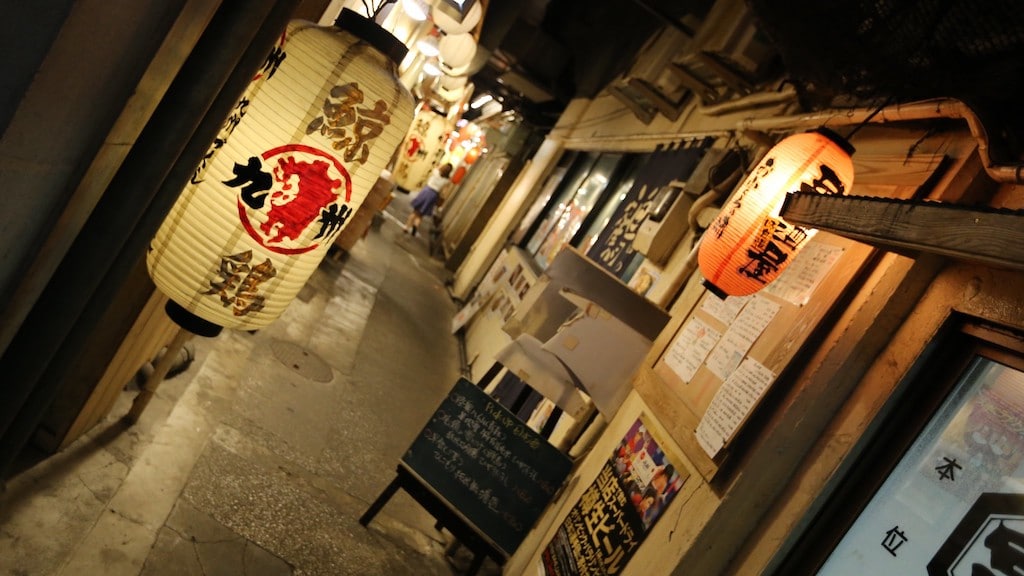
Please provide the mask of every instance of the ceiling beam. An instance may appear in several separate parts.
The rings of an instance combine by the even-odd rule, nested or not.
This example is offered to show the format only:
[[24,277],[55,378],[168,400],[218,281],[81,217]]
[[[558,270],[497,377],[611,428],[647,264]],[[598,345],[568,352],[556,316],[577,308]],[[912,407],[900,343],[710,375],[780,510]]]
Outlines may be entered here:
[[924,252],[1016,270],[1024,270],[1024,211],[982,208],[935,202],[799,193],[788,194],[779,215],[787,222],[826,231],[896,252]]

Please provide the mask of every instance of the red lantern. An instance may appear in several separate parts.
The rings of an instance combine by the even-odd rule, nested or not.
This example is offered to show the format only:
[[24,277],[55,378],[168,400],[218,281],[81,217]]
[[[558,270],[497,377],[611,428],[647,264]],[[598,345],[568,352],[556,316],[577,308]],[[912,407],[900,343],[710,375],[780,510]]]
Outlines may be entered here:
[[777,216],[786,194],[797,191],[830,194],[844,194],[853,184],[852,146],[839,136],[826,128],[787,137],[770,150],[736,191],[704,234],[699,251],[699,265],[706,287],[721,298],[731,295],[741,296],[754,293],[776,278],[791,261],[808,238],[811,231],[785,222]]

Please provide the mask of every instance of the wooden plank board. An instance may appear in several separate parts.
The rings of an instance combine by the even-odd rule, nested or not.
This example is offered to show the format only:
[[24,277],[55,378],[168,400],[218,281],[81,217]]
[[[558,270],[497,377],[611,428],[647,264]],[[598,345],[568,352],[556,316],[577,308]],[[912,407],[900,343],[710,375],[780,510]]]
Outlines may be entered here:
[[788,195],[780,215],[787,221],[831,232],[879,246],[935,254],[1017,270],[1024,270],[1024,211],[981,209],[956,204],[797,193]]

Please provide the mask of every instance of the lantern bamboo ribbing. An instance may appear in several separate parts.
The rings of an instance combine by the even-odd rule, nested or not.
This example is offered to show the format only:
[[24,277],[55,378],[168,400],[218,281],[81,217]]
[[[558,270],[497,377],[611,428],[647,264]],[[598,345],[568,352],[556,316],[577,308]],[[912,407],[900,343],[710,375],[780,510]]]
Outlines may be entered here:
[[809,237],[811,231],[787,223],[778,217],[786,193],[800,191],[830,194],[843,194],[852,187],[854,171],[851,156],[854,150],[841,136],[824,129],[787,137],[769,151],[730,198],[702,237],[698,258],[705,285],[719,297],[748,295],[758,291],[776,278],[794,258]]
[[271,323],[297,294],[392,157],[412,119],[412,95],[398,82],[396,69],[407,48],[374,23],[349,10],[344,10],[335,27],[322,27],[298,20],[288,25],[284,47],[272,54],[263,73],[250,85],[195,178],[183,192],[153,240],[146,263],[158,288],[183,309],[202,319],[224,327],[255,329]]

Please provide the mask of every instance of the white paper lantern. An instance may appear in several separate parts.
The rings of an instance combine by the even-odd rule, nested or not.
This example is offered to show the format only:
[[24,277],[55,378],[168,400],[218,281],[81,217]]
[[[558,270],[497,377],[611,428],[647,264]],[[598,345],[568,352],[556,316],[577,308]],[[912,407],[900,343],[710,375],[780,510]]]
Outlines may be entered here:
[[468,33],[448,35],[442,37],[438,44],[439,53],[442,61],[447,69],[454,70],[462,69],[470,64],[476,52],[477,47],[476,42],[472,35]]
[[438,164],[444,153],[444,145],[451,127],[447,118],[433,111],[428,107],[421,107],[417,112],[411,127],[405,137],[396,160],[394,175],[397,185],[415,194],[425,183],[431,172]]
[[440,83],[441,87],[447,90],[459,90],[463,88],[467,85],[468,80],[465,76],[458,77],[446,76],[440,77]]
[[302,21],[289,23],[283,48],[271,55],[269,72],[253,82],[193,181],[183,192],[153,239],[146,261],[155,284],[177,305],[203,321],[226,327],[255,330],[276,319],[301,289],[393,155],[412,119],[412,97],[397,79],[396,69],[407,48],[377,25],[350,10],[344,10],[333,28]]
[[435,90],[438,96],[445,101],[453,104],[459,101],[465,93],[465,89],[467,82],[467,78],[463,76],[457,77],[442,75],[439,79],[437,88]]

